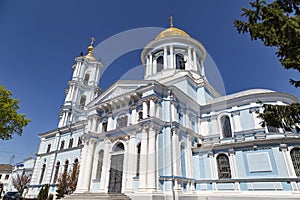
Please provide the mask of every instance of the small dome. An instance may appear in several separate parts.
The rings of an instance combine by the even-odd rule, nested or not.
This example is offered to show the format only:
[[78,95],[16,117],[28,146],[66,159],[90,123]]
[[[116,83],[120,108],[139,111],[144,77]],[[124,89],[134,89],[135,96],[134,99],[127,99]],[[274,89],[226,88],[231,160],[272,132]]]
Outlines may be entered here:
[[155,40],[157,40],[161,38],[168,37],[178,36],[182,36],[190,38],[190,36],[184,31],[180,29],[174,27],[170,27],[160,33],[156,36]]

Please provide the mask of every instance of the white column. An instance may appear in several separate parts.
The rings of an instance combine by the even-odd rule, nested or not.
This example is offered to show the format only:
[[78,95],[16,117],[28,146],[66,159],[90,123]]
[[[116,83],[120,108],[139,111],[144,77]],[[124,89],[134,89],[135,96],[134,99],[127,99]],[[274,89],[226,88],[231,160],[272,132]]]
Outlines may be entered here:
[[173,68],[177,68],[174,66],[174,60],[173,49],[173,45],[170,45],[170,66],[168,67],[175,69]]
[[[211,122],[212,130],[212,134],[217,134],[218,132],[218,128],[217,117],[215,116],[211,116]],[[223,133],[219,134],[222,135],[222,134]]]
[[294,178],[296,178],[297,177],[294,169],[293,166],[292,160],[288,151],[287,146],[286,144],[280,144],[280,149],[282,153],[284,160],[287,170],[289,177]]
[[186,166],[186,175],[188,178],[192,178],[193,172],[193,162],[192,158],[191,143],[191,137],[189,134],[187,138],[186,154],[187,156],[185,157],[187,157],[186,161],[187,159]]
[[198,70],[197,67],[197,60],[196,51],[197,50],[193,49],[193,64],[192,69],[196,71]]
[[150,127],[149,130],[149,138],[148,147],[149,151],[148,152],[148,156],[147,181],[147,187],[148,191],[154,191],[156,188],[156,131],[152,128],[154,127]]
[[94,154],[95,147],[96,141],[92,140],[89,141],[88,150],[86,156],[85,164],[86,166],[84,170],[84,176],[83,183],[82,187],[84,191],[89,191],[90,189],[91,178],[93,162]]
[[172,121],[178,122],[178,116],[176,108],[174,102],[171,102],[171,115]]
[[242,131],[240,120],[240,113],[239,111],[235,111],[233,112],[232,113],[232,117],[234,122],[235,128],[234,132],[237,132]]
[[148,158],[148,135],[147,131],[144,126],[144,128],[143,129],[141,143],[140,163],[139,181],[139,190],[141,191],[145,191],[147,187],[147,176]]
[[164,61],[163,66],[164,64],[164,69],[167,69],[167,46],[164,46],[164,58],[163,63]]
[[87,157],[88,145],[86,141],[84,144],[84,146],[81,153],[80,166],[78,181],[77,185],[76,192],[79,192],[80,193],[85,191],[84,188],[83,182],[85,175],[84,171],[85,173],[86,159]]
[[148,73],[149,71],[149,74],[147,75],[152,75],[153,64],[153,60],[152,55],[151,53],[149,57],[150,65]]
[[238,176],[236,165],[235,154],[234,149],[229,149],[229,158],[230,166],[231,170],[232,178],[237,178]]
[[109,154],[110,144],[108,140],[106,140],[105,143],[104,148],[103,163],[101,177],[100,185],[100,189],[102,192],[106,192],[107,188],[106,185],[108,184],[107,181],[108,183],[107,174],[108,174],[110,165],[109,164]]
[[157,74],[157,62],[155,59],[153,62],[153,66],[151,71],[151,75],[155,74],[156,72]]
[[148,105],[146,100],[144,101],[143,102],[143,119],[149,118],[148,117]]
[[113,123],[112,114],[109,114],[107,124],[107,131],[109,131],[113,129]]
[[134,107],[132,107],[131,121],[132,124],[136,124],[137,122],[137,115],[136,108]]
[[91,131],[96,132],[96,130],[97,126],[96,128],[97,122],[97,120],[98,119],[94,118],[92,120],[92,126]]
[[186,67],[187,67],[187,70],[191,70],[192,68],[192,58],[191,49],[192,48],[188,47],[188,59]]
[[262,128],[262,126],[260,124],[261,120],[262,119],[258,118],[258,114],[256,113],[256,109],[255,108],[251,108],[250,110],[249,108],[249,112],[252,114],[254,122],[254,128],[257,129]]
[[134,167],[135,151],[135,140],[136,136],[135,133],[131,135],[130,136],[128,148],[128,160],[127,165],[128,163],[127,170],[127,180],[126,189],[130,191],[134,190],[133,189],[133,178],[135,175],[135,170],[136,168]]
[[145,72],[145,76],[148,76],[149,74],[149,70],[150,66],[149,57],[147,57],[146,64]]
[[[173,172],[173,176],[178,176],[180,175],[179,171],[180,167],[180,158],[179,145],[178,147],[179,142],[178,135],[177,136],[178,130],[175,128],[173,128],[172,131],[172,160]],[[175,180],[174,185],[174,190],[178,190],[179,188],[178,182],[179,181]]]
[[209,152],[208,155],[210,163],[211,171],[212,179],[218,179],[217,168],[213,153],[214,152]]
[[150,117],[154,117],[155,115],[156,110],[155,109],[156,105],[155,107],[155,103],[153,99],[151,99],[150,102],[150,114],[149,112]]

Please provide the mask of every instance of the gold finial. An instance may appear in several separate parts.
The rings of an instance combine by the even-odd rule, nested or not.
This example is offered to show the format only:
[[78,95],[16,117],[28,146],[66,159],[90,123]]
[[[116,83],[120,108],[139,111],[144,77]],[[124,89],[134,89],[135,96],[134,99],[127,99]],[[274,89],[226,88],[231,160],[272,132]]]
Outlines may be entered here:
[[95,38],[93,37],[90,38],[91,40],[90,46],[91,44],[92,46],[95,40]]
[[169,17],[170,23],[170,27],[173,27],[173,17],[171,16]]
[[94,49],[93,44],[95,40],[94,36],[93,38],[92,36],[90,44],[88,48],[88,52],[86,56],[85,57],[89,58],[91,60],[95,61],[95,59],[92,54],[92,53]]

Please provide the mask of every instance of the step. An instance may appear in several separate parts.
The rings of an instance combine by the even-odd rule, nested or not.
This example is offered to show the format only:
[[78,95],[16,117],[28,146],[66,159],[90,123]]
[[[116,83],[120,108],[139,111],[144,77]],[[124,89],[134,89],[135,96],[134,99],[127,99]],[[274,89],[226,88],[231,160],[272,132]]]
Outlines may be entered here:
[[114,200],[129,200],[131,199],[127,196],[123,194],[119,193],[92,193],[88,192],[86,193],[74,193],[70,195],[65,197],[64,199],[67,200],[87,200],[94,199],[105,200],[109,199]]

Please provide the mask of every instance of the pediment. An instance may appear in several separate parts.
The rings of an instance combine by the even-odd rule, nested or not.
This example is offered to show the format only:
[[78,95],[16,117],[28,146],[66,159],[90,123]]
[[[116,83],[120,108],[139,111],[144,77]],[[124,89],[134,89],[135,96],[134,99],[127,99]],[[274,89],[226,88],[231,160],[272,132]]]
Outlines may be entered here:
[[93,101],[92,101],[90,105],[94,105],[99,104],[102,102],[109,101],[109,100],[130,92],[135,90],[141,87],[149,84],[151,82],[145,81],[118,81],[106,90]]

